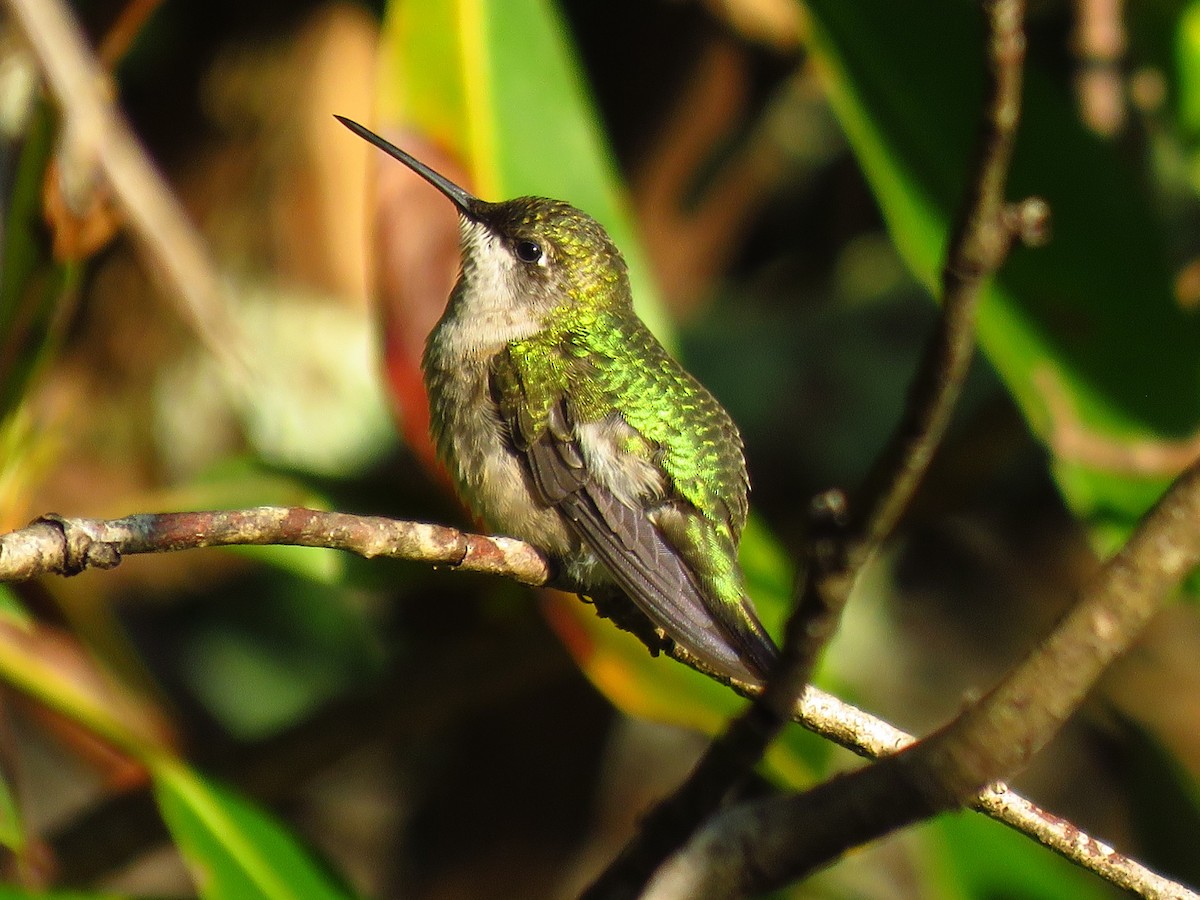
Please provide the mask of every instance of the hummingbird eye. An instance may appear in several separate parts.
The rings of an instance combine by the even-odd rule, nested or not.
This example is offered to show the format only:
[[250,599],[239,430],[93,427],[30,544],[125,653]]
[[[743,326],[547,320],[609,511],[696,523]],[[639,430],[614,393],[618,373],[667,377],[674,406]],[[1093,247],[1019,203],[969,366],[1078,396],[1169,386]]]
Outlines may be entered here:
[[528,263],[536,263],[542,260],[543,252],[539,244],[529,240],[523,240],[516,243],[515,251],[518,258],[522,261]]

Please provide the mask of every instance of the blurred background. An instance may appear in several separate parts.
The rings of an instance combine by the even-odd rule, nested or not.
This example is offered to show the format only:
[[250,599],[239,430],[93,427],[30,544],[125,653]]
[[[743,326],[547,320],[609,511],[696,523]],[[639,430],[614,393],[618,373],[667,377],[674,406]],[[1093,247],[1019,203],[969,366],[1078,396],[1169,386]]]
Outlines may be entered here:
[[[982,83],[982,25],[973,3],[952,0],[905,4],[723,0],[283,2],[100,0],[70,6],[111,77],[111,94],[202,235],[226,303],[204,331],[129,227],[126,207],[71,143],[69,106],[46,89],[17,20],[0,11],[0,530],[16,529],[43,512],[108,518],[143,511],[301,505],[473,526],[432,459],[417,365],[425,335],[442,310],[458,260],[450,205],[337,125],[335,112],[365,123],[487,199],[530,193],[564,198],[598,216],[628,254],[640,311],[743,428],[756,511],[742,558],[764,618],[775,628],[785,614],[809,497],[828,486],[855,487],[899,416],[909,378],[937,311],[929,296],[970,154]],[[303,868],[331,897],[571,897],[617,852],[646,806],[676,783],[738,700],[599,621],[578,599],[422,566],[289,548],[239,548],[126,559],[118,569],[7,587],[0,596],[0,835],[12,897],[47,886],[139,896],[239,896],[238,841],[285,875]],[[937,727],[1023,655],[1178,469],[1200,452],[1200,164],[1200,3],[1037,0],[1029,11],[1029,75],[1012,199],[1036,192],[1052,204],[1055,237],[1047,249],[1019,250],[986,297],[978,359],[950,435],[902,529],[865,575],[821,672],[821,684],[916,734]],[[1168,610],[1016,787],[1091,833],[1178,879],[1200,888],[1200,622],[1188,597]],[[861,849],[790,894],[799,897],[1103,897],[1114,890],[1000,826],[964,812]],[[774,751],[755,790],[810,784],[854,760],[794,728]],[[206,792],[207,808],[155,761],[162,746]],[[83,696],[123,730],[115,750],[72,699]]]

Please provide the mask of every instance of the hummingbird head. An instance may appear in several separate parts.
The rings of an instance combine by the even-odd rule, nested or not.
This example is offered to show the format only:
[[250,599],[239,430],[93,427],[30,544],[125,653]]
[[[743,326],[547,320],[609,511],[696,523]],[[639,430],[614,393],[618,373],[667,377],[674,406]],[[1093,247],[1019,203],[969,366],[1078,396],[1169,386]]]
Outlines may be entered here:
[[540,197],[523,197],[496,203],[483,201],[391,143],[353,121],[336,116],[347,128],[412,169],[449,199],[458,209],[462,252],[462,269],[453,302],[469,304],[474,312],[496,315],[519,313],[528,320],[528,331],[540,330],[556,319],[569,320],[574,313],[601,306],[631,305],[625,261],[603,227],[590,216],[564,202]]

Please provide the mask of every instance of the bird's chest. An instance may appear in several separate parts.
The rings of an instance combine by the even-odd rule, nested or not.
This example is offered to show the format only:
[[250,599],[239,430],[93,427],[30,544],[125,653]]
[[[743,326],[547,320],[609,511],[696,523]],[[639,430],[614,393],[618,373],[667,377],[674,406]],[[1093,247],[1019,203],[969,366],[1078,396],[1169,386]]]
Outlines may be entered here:
[[426,360],[425,378],[430,400],[432,431],[439,454],[448,466],[466,503],[494,530],[530,542],[556,556],[564,557],[578,551],[578,541],[565,525],[562,515],[536,498],[525,464],[513,448],[509,432],[492,395],[487,361],[470,361],[448,366],[433,353]]

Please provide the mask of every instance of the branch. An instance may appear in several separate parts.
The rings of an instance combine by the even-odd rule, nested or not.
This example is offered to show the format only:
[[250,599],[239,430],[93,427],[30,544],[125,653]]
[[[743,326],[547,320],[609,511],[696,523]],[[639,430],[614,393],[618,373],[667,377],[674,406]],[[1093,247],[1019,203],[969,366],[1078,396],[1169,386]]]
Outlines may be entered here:
[[[1179,898],[1200,900],[1200,896],[1159,875],[1108,846],[1061,817],[1044,810],[997,781],[981,792],[971,804],[972,808],[1034,840],[1072,862],[1118,886],[1151,898]],[[858,755],[872,759],[889,756],[915,743],[916,737],[811,685],[793,709],[792,721]],[[735,815],[719,816],[676,860],[669,862],[652,886],[652,895],[661,900],[672,897],[702,897],[702,892],[670,891],[668,884],[689,871],[697,872],[706,867],[698,861],[718,852],[717,846],[733,846],[733,839],[724,839],[709,852],[702,847],[714,836],[735,828]],[[732,873],[745,871],[732,864],[727,867],[708,867],[705,876],[719,882],[724,870]]]
[[1033,236],[1046,215],[1044,206],[1028,201],[1017,215],[1004,203],[1005,186],[1019,117],[1024,47],[1022,0],[989,0],[985,5],[988,33],[988,79],[976,158],[957,223],[953,228],[942,278],[942,313],[912,384],[903,417],[864,484],[857,506],[849,508],[841,491],[830,491],[815,498],[800,597],[786,628],[780,659],[760,697],[710,745],[687,780],[649,814],[633,839],[584,896],[594,899],[636,896],[668,855],[678,850],[716,809],[731,787],[747,776],[789,719],[791,709],[810,678],[816,659],[834,633],[859,572],[891,533],[925,473],[946,428],[973,356],[976,312],[983,282],[1002,265],[1015,236]]
[[300,508],[262,507],[245,510],[143,514],[112,520],[42,516],[24,529],[0,535],[0,582],[22,581],[45,574],[75,575],[89,568],[113,568],[127,555],[235,545],[287,545],[329,548],[351,552],[366,558],[382,557],[422,561],[469,571],[503,575],[529,585],[544,585],[551,580],[551,567],[542,554],[531,546],[515,539],[470,534],[445,526]]
[[147,157],[125,119],[114,106],[106,87],[110,80],[87,45],[79,27],[63,0],[3,0],[35,55],[63,112],[64,168],[72,171],[71,183],[91,185],[98,170],[110,186],[147,260],[164,276],[184,318],[210,351],[240,375],[249,371],[249,360],[205,245],[164,180]]
[[[44,516],[26,528],[0,536],[0,582],[19,581],[46,574],[74,574],[89,568],[112,568],[126,555],[244,544],[298,545],[340,549],[366,557],[385,556],[498,575],[532,585],[550,584],[551,568],[536,548],[516,540],[465,533],[448,527],[406,521],[295,508],[264,507],[237,511],[146,514],[106,520]],[[974,807],[1121,887],[1152,884],[1158,876],[1107,848],[1065,820],[1045,812],[1012,791],[1000,788],[983,793]],[[809,730],[869,759],[887,756],[911,744],[915,738],[864,711],[810,685],[791,711],[790,719]],[[758,686],[736,683],[731,686],[750,698],[762,691]],[[1186,893],[1162,891],[1144,896],[1193,897]],[[680,662],[697,667],[681,650],[670,654]],[[727,820],[722,817],[713,827],[724,827]]]
[[[752,894],[780,887],[833,860],[849,847],[877,838],[895,829],[971,801],[993,816],[1004,795],[992,793],[985,804],[976,797],[987,785],[1021,770],[1047,743],[1082,700],[1109,663],[1126,651],[1180,580],[1200,563],[1200,460],[1179,477],[1139,525],[1124,547],[1104,565],[1077,603],[1051,635],[991,691],[942,730],[866,768],[833,779],[803,794],[773,799],[737,809],[674,860],[660,897],[724,896],[723,887]],[[1197,897],[1183,887],[1135,869],[1131,861],[1120,858],[1103,873],[1113,881],[1149,897]],[[1037,840],[1061,839],[1065,824],[1045,815]],[[1108,856],[1102,844],[1077,839],[1090,864]],[[1029,805],[1003,820],[1022,829],[1035,808]],[[711,886],[712,893],[674,893],[682,883]]]
[[921,480],[944,433],[973,356],[975,321],[983,284],[1003,263],[1015,237],[1032,244],[1043,241],[1048,210],[1044,202],[1033,198],[1015,206],[1005,204],[1005,187],[1019,120],[1025,45],[1023,29],[1024,0],[984,0],[988,62],[983,117],[973,166],[951,235],[941,279],[942,314],[913,381],[902,420],[865,481],[857,508],[851,512],[850,543],[855,546],[852,556],[867,555],[890,535]]

